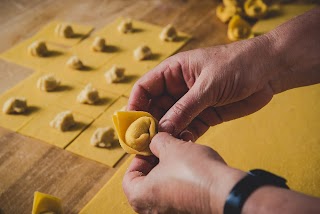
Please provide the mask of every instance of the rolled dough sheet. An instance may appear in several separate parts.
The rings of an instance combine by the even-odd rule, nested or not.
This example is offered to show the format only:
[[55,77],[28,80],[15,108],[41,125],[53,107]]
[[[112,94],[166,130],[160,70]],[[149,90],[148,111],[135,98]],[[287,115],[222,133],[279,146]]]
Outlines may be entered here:
[[320,137],[319,133],[320,127],[320,84],[312,86],[299,88],[276,95],[268,105],[259,111],[249,116],[219,125],[212,128],[203,136],[199,139],[199,143],[207,145],[218,151],[228,164],[246,171],[255,168],[262,168],[278,174],[286,178],[291,189],[315,196],[320,197],[320,158],[319,154],[320,148]]
[[106,42],[107,46],[103,52],[99,52],[91,50],[91,46],[96,36],[94,35],[93,35],[71,49],[71,51],[73,55],[77,55],[79,58],[84,60],[88,64],[99,68],[100,67],[114,57],[119,53],[123,51],[121,48],[123,45],[119,39],[110,35],[102,36],[100,36],[106,40]]
[[[45,26],[34,35],[34,39],[44,39],[47,41],[61,45],[68,46],[73,46],[77,44],[82,40],[87,37],[94,28],[92,26],[86,25],[80,25],[80,24],[58,21],[54,21],[49,23],[49,24]],[[72,38],[64,38],[56,35],[55,33],[55,29],[58,24],[69,24],[72,28],[75,34],[76,35]]]
[[253,27],[252,30],[255,35],[260,35],[268,32],[274,29],[280,25],[288,21],[296,16],[300,15],[316,7],[316,5],[310,4],[289,4],[287,5],[281,5],[281,7],[279,13],[280,14],[276,14],[272,17],[266,19],[262,19],[257,22]]
[[135,213],[129,204],[125,195],[122,188],[122,180],[125,173],[134,156],[135,155],[131,155],[121,167],[108,182],[93,198],[80,212],[79,214],[91,214],[93,213],[98,214],[113,213],[122,214],[126,214]]
[[78,113],[73,112],[74,119],[77,122],[75,126],[68,131],[62,132],[54,128],[50,127],[49,122],[53,120],[58,113],[69,110],[64,108],[63,108],[52,105],[47,108],[29,121],[25,126],[18,130],[18,132],[26,136],[29,136],[43,141],[61,148],[64,148],[78,136],[94,119]]
[[[77,97],[84,88],[86,86],[83,84],[79,84],[66,79],[65,78],[64,83],[70,87],[70,90],[66,90],[62,95],[58,101],[57,100],[56,105],[71,110],[71,111],[80,113],[87,116],[95,118],[102,114],[118,97],[118,96],[110,92],[101,89],[97,89],[99,93],[100,99],[101,100],[92,105],[86,104],[84,104],[77,102]],[[97,88],[98,87],[94,84],[91,85],[95,88]]]
[[[67,50],[52,44],[46,42],[48,50],[50,51],[50,55],[45,57],[37,57],[29,55],[27,50],[29,45],[33,43],[33,42],[38,40],[34,38],[30,38],[18,44],[1,54],[0,57],[5,60],[27,67],[37,70],[38,69],[42,69],[45,71],[51,72],[55,70],[56,70],[55,64],[60,64],[65,61],[65,59],[71,56],[69,52]],[[44,38],[43,41],[47,41]]]
[[127,104],[128,99],[121,97],[109,108],[98,118],[78,137],[65,149],[69,151],[84,157],[101,163],[112,167],[122,158],[125,153],[123,149],[120,146],[117,139],[114,143],[114,147],[110,148],[111,149],[105,148],[100,148],[92,146],[90,142],[91,137],[97,128],[105,127],[108,126],[113,127],[112,118],[113,112],[117,111]]
[[[95,72],[93,73],[89,79],[90,82],[98,88],[99,88],[108,92],[113,93],[119,96],[123,94],[132,87],[135,82],[141,77],[141,74],[134,69],[134,66],[127,65],[123,65],[126,63],[122,63],[117,61],[111,60],[112,61],[106,64]],[[104,76],[107,71],[111,69],[113,65],[117,65],[117,66],[125,68],[125,79],[118,83],[108,83],[106,80],[105,76]]]

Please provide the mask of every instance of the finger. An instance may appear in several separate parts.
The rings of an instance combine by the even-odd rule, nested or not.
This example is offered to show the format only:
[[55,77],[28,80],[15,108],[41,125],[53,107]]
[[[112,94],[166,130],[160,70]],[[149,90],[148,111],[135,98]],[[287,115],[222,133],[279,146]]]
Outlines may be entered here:
[[217,113],[214,107],[208,107],[200,113],[197,117],[199,119],[208,126],[213,126],[219,124],[223,122],[219,115]]
[[[149,103],[152,98],[157,97],[163,94],[167,91],[167,83],[171,92],[176,93],[182,93],[181,90],[187,90],[182,77],[182,80],[181,77],[182,75],[180,63],[178,61],[176,56],[172,56],[161,63],[153,69],[147,73],[135,83],[131,92],[128,103],[128,110],[141,110],[148,111]],[[173,89],[172,85],[176,86],[176,90]]]
[[215,110],[219,116],[224,122],[227,121],[242,117],[253,113],[257,111],[263,107],[270,102],[273,96],[273,92],[271,88],[270,87],[266,87],[261,90],[260,91],[255,93],[243,100],[237,102],[222,106],[216,107]]
[[158,161],[158,159],[154,156],[141,156],[137,155],[132,161],[127,170],[124,176],[123,181],[123,188],[127,196],[129,194],[134,191],[133,190],[139,183],[143,181],[144,177],[157,165]]
[[150,144],[150,149],[154,155],[160,159],[161,161],[161,154],[163,155],[165,154],[172,149],[176,148],[174,147],[179,145],[184,142],[180,140],[175,138],[171,135],[165,132],[160,132],[154,136]]
[[159,130],[167,132],[176,136],[189,125],[194,118],[207,107],[206,105],[207,101],[205,99],[201,85],[201,79],[193,85],[190,90],[173,105],[161,119],[159,123]]
[[208,130],[210,126],[207,125],[197,118],[195,118],[188,126],[187,128],[180,133],[180,138],[185,141],[190,141],[194,142]]

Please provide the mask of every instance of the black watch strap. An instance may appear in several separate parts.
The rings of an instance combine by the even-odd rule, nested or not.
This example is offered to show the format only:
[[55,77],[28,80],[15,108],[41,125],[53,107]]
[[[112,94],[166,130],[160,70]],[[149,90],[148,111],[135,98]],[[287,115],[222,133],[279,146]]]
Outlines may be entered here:
[[251,170],[248,174],[235,185],[229,194],[229,195],[224,206],[224,214],[240,214],[245,202],[252,193],[261,186],[270,185],[290,189],[286,184],[286,180],[281,177],[266,171],[258,169],[254,169],[256,170]]

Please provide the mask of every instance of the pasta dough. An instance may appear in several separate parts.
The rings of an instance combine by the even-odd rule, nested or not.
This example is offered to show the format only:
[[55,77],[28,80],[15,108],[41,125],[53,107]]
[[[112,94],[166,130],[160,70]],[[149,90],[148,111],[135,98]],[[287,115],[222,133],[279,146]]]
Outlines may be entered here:
[[45,42],[41,41],[36,41],[32,43],[28,48],[28,53],[32,56],[40,57],[44,57],[48,55],[48,50]]
[[177,37],[177,32],[175,28],[170,24],[168,25],[161,31],[160,36],[159,36],[161,40],[166,41],[170,41],[170,42],[175,40]]
[[134,58],[139,61],[147,59],[151,57],[152,56],[152,52],[150,48],[148,47],[149,46],[144,45],[140,46],[134,50]]
[[233,16],[228,25],[228,38],[232,41],[236,41],[249,38],[253,36],[253,35],[251,32],[251,26],[243,19],[238,15],[234,15],[236,16]]
[[106,42],[104,38],[100,37],[95,37],[95,38],[91,46],[91,48],[93,51],[102,52],[105,50],[106,46]]
[[124,76],[125,69],[120,67],[117,67],[115,64],[112,68],[105,73],[105,76],[107,83],[116,83],[120,82],[125,79],[125,74]]
[[6,114],[20,114],[26,112],[27,108],[27,102],[25,98],[23,98],[13,97],[9,99],[4,103],[2,111]]
[[112,143],[114,140],[114,129],[110,127],[103,127],[105,128],[100,128],[96,129],[96,130],[93,134],[90,140],[91,145],[98,147],[104,148],[108,148],[112,147]]
[[71,56],[67,62],[67,66],[73,69],[81,70],[84,67],[82,61],[76,56],[72,56],[72,58]]
[[77,97],[77,101],[80,103],[87,104],[93,104],[100,100],[99,95],[97,89],[93,88],[91,83],[85,86],[85,87],[80,93]]
[[72,38],[74,34],[72,27],[70,25],[61,23],[62,24],[57,24],[56,29],[55,27],[55,31],[56,35],[61,37],[68,38]]
[[149,148],[149,143],[150,145],[151,140],[157,132],[157,120],[150,114],[146,112],[138,111],[128,111],[124,112],[118,111],[113,116],[113,122],[116,128],[120,143],[121,147],[128,153],[133,154],[138,154],[147,156],[152,154]]
[[56,79],[54,75],[52,74],[48,74],[39,78],[37,82],[37,86],[40,90],[45,91],[53,91],[59,87],[60,83],[60,81]]
[[132,21],[131,19],[128,19],[124,20],[119,24],[118,29],[121,33],[126,33],[124,34],[128,33],[133,32],[133,26]]
[[56,115],[56,117],[50,122],[50,126],[64,132],[65,131],[69,130],[71,127],[75,125],[75,123],[73,115],[71,111],[65,111]]
[[61,199],[58,198],[48,194],[46,194],[36,191],[34,194],[34,199],[33,203],[32,214],[62,214],[63,212],[62,208]]

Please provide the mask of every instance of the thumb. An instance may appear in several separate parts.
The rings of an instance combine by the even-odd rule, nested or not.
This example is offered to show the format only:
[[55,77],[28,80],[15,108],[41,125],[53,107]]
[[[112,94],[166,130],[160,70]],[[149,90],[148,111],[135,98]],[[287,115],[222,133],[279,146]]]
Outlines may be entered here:
[[167,132],[175,136],[176,136],[190,124],[194,118],[198,116],[207,106],[207,103],[201,86],[203,82],[199,78],[186,94],[179,99],[166,113],[161,119],[159,123],[159,131]]
[[172,151],[178,146],[185,142],[184,141],[174,138],[173,136],[165,132],[160,132],[154,136],[149,146],[153,154],[160,159],[160,156],[164,156],[163,155],[168,153],[168,151]]

